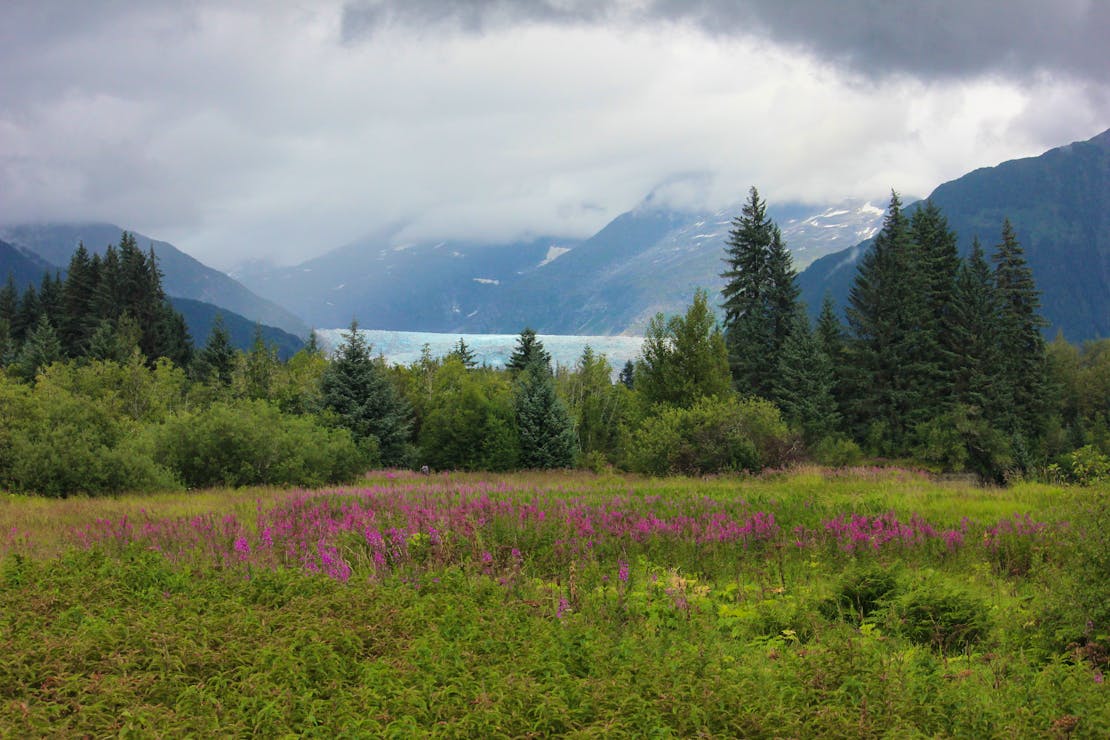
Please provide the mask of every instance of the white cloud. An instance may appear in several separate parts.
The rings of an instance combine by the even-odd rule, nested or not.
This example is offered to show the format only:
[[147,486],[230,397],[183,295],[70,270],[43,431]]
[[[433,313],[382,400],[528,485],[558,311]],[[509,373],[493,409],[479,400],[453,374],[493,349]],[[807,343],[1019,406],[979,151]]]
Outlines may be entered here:
[[[264,4],[253,7],[150,5],[66,25],[60,17],[41,18],[22,5],[0,11],[0,26],[10,22],[0,68],[0,221],[101,218],[174,242],[204,261],[226,268],[248,258],[303,259],[370,233],[396,227],[405,238],[513,238],[524,233],[576,236],[590,233],[664,183],[668,198],[717,206],[740,199],[752,183],[771,199],[821,201],[882,196],[892,187],[916,196],[971,169],[1096,134],[1110,107],[1101,83],[1043,74],[1017,82],[980,73],[929,80],[903,74],[864,78],[802,49],[740,36],[707,35],[696,25],[588,22],[500,24],[482,33],[426,33],[405,23],[382,26],[357,43],[343,43],[339,5]],[[19,28],[38,39],[19,41]],[[545,2],[544,13],[564,12]]]

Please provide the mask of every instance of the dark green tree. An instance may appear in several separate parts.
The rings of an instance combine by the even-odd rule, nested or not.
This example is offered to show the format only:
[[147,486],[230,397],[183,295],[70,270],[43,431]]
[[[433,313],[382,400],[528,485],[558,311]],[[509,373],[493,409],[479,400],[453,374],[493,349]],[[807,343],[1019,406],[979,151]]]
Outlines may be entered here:
[[276,347],[266,342],[261,325],[255,322],[250,349],[242,357],[242,395],[252,399],[269,400],[271,397],[280,364]]
[[28,337],[38,323],[42,313],[37,290],[33,285],[29,285],[20,298],[16,310],[14,319],[11,323],[11,330],[12,336],[17,345],[21,345]]
[[448,355],[448,357],[457,357],[467,369],[472,369],[477,366],[477,362],[475,354],[465,342],[461,336],[457,343]]
[[63,358],[61,343],[56,332],[44,313],[39,318],[37,324],[30,333],[19,354],[17,362],[21,376],[29,380],[33,379],[38,372],[50,364]]
[[740,216],[735,219],[725,246],[727,268],[722,275],[726,282],[722,292],[726,343],[734,384],[739,391],[769,397],[773,394],[774,376],[784,342],[793,325],[799,291],[791,258],[778,227],[766,216],[766,207],[753,186]]
[[1004,409],[1005,402],[1001,394],[1004,380],[999,376],[1002,365],[1000,338],[1000,308],[994,284],[994,276],[977,237],[973,242],[971,252],[961,265],[957,274],[951,312],[950,329],[953,345],[960,348],[959,361],[952,378],[952,395],[955,402],[964,406],[977,409],[988,422],[997,424]]
[[920,274],[915,263],[910,225],[902,209],[899,197],[894,192],[881,230],[861,260],[849,294],[847,316],[852,335],[846,365],[850,421],[857,437],[865,440],[875,453],[899,454],[906,449],[908,433],[922,418],[926,376],[917,365],[922,353],[918,331],[923,316],[922,297],[918,291]]
[[838,428],[839,416],[834,395],[835,377],[832,362],[811,332],[808,319],[804,311],[800,310],[795,313],[795,324],[790,330],[784,343],[774,383],[774,401],[782,411],[784,419],[796,429],[800,430],[807,445],[813,445]]
[[918,275],[909,285],[917,299],[914,341],[914,363],[922,389],[922,415],[934,418],[943,414],[952,403],[950,391],[954,374],[960,365],[958,356],[961,350],[952,335],[955,281],[960,262],[957,250],[957,238],[938,207],[930,200],[914,212],[910,222],[915,250],[911,254],[910,270]]
[[618,382],[622,384],[630,390],[634,388],[635,364],[631,359],[626,361],[618,376]]
[[60,334],[67,356],[78,357],[85,354],[89,338],[96,329],[97,323],[93,320],[92,303],[97,277],[94,271],[92,260],[83,243],[80,242],[69,263],[63,293],[63,315],[60,324]]
[[334,358],[322,377],[321,384],[323,406],[334,413],[342,426],[350,430],[357,440],[378,446],[382,464],[396,465],[404,463],[411,430],[411,409],[390,381],[384,369],[371,357],[371,349],[358,329],[357,320],[352,322]]
[[236,352],[231,343],[230,336],[224,324],[222,314],[217,313],[205,345],[197,355],[194,365],[194,374],[199,378],[206,381],[213,381],[225,386],[230,386],[235,365]]
[[[1046,362],[1045,343],[1040,330],[1047,324],[1039,314],[1040,296],[1011,223],[1006,218],[1002,228],[1002,239],[993,256],[995,264],[995,288],[999,303],[999,344],[1003,382],[1008,412],[1002,426],[1008,431],[1021,436],[1024,443],[1032,445],[1042,435],[1046,419]],[[1021,451],[1016,449],[1019,465],[1029,461],[1020,459]]]
[[520,465],[528,469],[545,469],[569,467],[573,465],[578,451],[578,441],[573,421],[564,403],[556,394],[554,381],[548,364],[537,355],[520,372],[514,384],[514,406],[520,446]]
[[756,188],[752,187],[740,216],[734,218],[725,246],[726,269],[721,275],[725,282],[722,292],[722,307],[724,311],[724,333],[732,376],[738,389],[743,393],[758,393],[770,379],[772,362],[767,352],[771,344],[771,328],[765,320],[765,309],[771,247],[774,239],[774,223],[766,216],[766,203],[760,198]]
[[517,344],[506,365],[507,369],[515,373],[523,371],[532,364],[537,362],[549,367],[551,358],[541,342],[537,337],[535,331],[526,327],[521,333],[517,340]]

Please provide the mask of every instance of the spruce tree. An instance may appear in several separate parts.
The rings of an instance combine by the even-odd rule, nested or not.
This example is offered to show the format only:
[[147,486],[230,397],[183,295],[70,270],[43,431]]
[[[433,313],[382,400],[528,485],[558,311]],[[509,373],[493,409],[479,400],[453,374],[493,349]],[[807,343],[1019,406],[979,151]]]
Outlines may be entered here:
[[788,422],[801,431],[807,445],[813,445],[838,428],[839,416],[834,395],[835,377],[832,362],[821,348],[820,343],[811,332],[808,319],[803,310],[798,310],[783,346],[774,384],[774,400]]
[[476,357],[474,353],[461,336],[457,343],[451,351],[448,356],[458,358],[467,369],[474,369],[477,365]]
[[626,361],[618,376],[618,382],[620,383],[630,390],[634,388],[635,368],[635,364],[631,359]]
[[526,327],[521,333],[517,340],[517,344],[506,365],[507,369],[515,373],[523,370],[534,362],[538,362],[545,365],[550,365],[550,355],[544,348],[542,342],[538,339],[534,330]]
[[1003,381],[1000,375],[1001,363],[999,335],[1000,308],[994,284],[994,277],[979,240],[974,238],[970,255],[961,264],[956,278],[950,326],[953,345],[960,348],[959,361],[952,378],[952,394],[955,402],[964,406],[976,408],[989,423],[996,424],[1007,403],[1001,394]]
[[722,275],[726,282],[722,292],[726,344],[735,387],[741,392],[769,397],[773,395],[774,377],[783,345],[793,325],[799,291],[791,258],[778,227],[766,216],[766,205],[753,187],[739,217],[734,220],[725,248],[727,269]]
[[1040,296],[1011,223],[1006,218],[1002,228],[1002,239],[993,256],[995,264],[995,287],[999,303],[999,344],[1004,388],[1007,395],[1008,414],[1004,424],[1008,431],[1021,436],[1021,441],[1031,445],[1040,437],[1045,423],[1046,366],[1045,343],[1040,330],[1047,324],[1039,315]]
[[335,413],[341,425],[350,430],[356,439],[366,441],[372,439],[377,443],[383,465],[397,465],[403,463],[411,428],[411,409],[391,383],[385,372],[371,356],[371,349],[358,329],[357,320],[352,322],[335,356],[322,377],[321,386],[323,407]]
[[21,375],[28,380],[32,380],[40,370],[52,363],[62,359],[62,346],[56,332],[44,313],[39,318],[20,351],[17,361]]
[[922,415],[934,418],[944,413],[951,404],[950,390],[954,374],[960,364],[958,357],[961,348],[954,343],[951,328],[956,274],[960,264],[957,248],[957,238],[938,207],[930,200],[912,214],[911,225],[915,247],[911,268],[920,274],[911,288],[919,298],[917,307],[915,361],[922,393]]
[[774,238],[774,225],[766,214],[766,203],[760,197],[754,185],[749,191],[749,199],[742,208],[740,216],[734,218],[725,246],[726,270],[720,275],[725,281],[721,294],[724,313],[724,334],[731,372],[736,388],[743,393],[758,393],[770,379],[772,363],[768,353],[771,343],[771,329],[765,320],[766,291],[769,275],[770,252]]
[[276,347],[266,343],[261,325],[257,322],[254,326],[251,346],[243,358],[242,373],[242,393],[248,398],[265,400],[270,398],[277,374],[279,363]]
[[97,325],[92,316],[92,301],[95,288],[96,275],[93,270],[93,263],[82,241],[70,259],[63,291],[63,315],[60,324],[60,333],[67,356],[78,357],[84,355],[87,348],[88,341]]
[[907,433],[921,418],[923,385],[916,363],[919,359],[919,337],[915,335],[921,319],[920,295],[915,293],[920,275],[913,262],[911,230],[897,193],[893,193],[883,225],[872,246],[862,258],[849,293],[847,316],[852,335],[848,348],[847,376],[849,412],[856,436],[866,441],[873,451],[885,454],[900,454],[906,449]]
[[38,323],[42,312],[37,290],[33,285],[29,285],[23,293],[18,302],[14,319],[11,323],[11,333],[14,341],[20,346],[25,341]]
[[536,354],[532,360],[520,373],[514,385],[514,405],[520,444],[520,464],[527,469],[545,469],[569,467],[573,465],[578,449],[578,440],[573,421],[563,401],[557,397],[553,378],[548,363]]
[[224,324],[222,314],[217,313],[205,345],[197,355],[194,365],[194,374],[199,378],[206,381],[214,381],[224,386],[230,386],[235,363],[236,352],[231,343],[230,336]]

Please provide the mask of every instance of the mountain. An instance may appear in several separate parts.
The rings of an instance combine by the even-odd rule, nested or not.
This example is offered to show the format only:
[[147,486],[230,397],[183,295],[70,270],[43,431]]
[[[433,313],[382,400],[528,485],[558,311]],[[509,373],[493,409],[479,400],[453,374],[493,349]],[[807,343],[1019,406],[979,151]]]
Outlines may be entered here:
[[[1110,129],[1090,139],[1050,150],[1039,156],[1005,162],[995,167],[981,168],[936,188],[929,198],[940,207],[958,236],[961,252],[966,254],[974,237],[978,237],[989,255],[1000,239],[1002,221],[1010,218],[1042,295],[1042,315],[1049,321],[1048,336],[1061,329],[1069,340],[1076,341],[1110,336]],[[803,300],[814,310],[827,290],[841,307],[845,304],[859,258],[870,245],[868,241],[816,261],[799,277]]]
[[[204,265],[167,242],[156,240],[138,233],[133,233],[140,248],[153,247],[163,274],[163,287],[168,295],[216,304],[264,325],[275,326],[299,336],[308,336],[309,328],[301,319],[275,303],[261,298],[227,275]],[[79,242],[83,242],[90,253],[103,254],[109,244],[118,244],[123,230],[118,226],[102,223],[57,223],[11,225],[0,227],[0,237],[28,252],[33,253],[58,268],[65,269]]]
[[[245,351],[251,348],[254,338],[255,322],[241,315],[212,304],[185,298],[171,297],[170,301],[174,308],[184,317],[195,347],[199,350],[206,344],[217,314],[221,315],[224,326],[228,333],[232,346]],[[263,339],[267,344],[276,346],[279,358],[285,361],[304,346],[304,339],[275,327],[261,325]]]
[[464,241],[413,242],[396,240],[395,235],[388,233],[346,245],[294,267],[274,268],[257,264],[246,266],[233,274],[254,292],[280,302],[318,328],[346,327],[354,317],[367,327],[401,330],[435,330],[454,331],[494,288],[517,279],[518,274],[546,261],[553,262],[579,245],[576,240],[541,237],[498,246]]
[[0,240],[0,284],[5,284],[10,274],[18,288],[23,289],[32,284],[37,287],[41,282],[44,274],[48,272],[53,273],[56,268],[36,255],[7,242]]
[[[720,290],[724,240],[742,203],[715,212],[676,210],[649,197],[633,210],[622,214],[586,240],[543,237],[499,246],[468,242],[405,243],[388,233],[346,246],[292,268],[275,269],[255,264],[234,274],[255,292],[281,302],[320,328],[343,327],[355,316],[367,328],[456,333],[518,333],[525,325],[549,334],[640,334],[655,312],[678,313],[685,309],[697,287]],[[883,211],[871,202],[847,201],[832,207],[794,204],[770,208],[800,266],[876,232]]]

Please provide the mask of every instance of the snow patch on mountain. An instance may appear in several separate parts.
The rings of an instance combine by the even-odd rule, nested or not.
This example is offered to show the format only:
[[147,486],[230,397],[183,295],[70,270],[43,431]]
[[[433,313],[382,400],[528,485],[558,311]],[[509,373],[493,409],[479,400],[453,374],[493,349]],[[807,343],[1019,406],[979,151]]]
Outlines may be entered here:
[[571,249],[569,248],[552,245],[548,249],[544,259],[536,267],[542,267],[555,261],[555,260],[571,251]]

